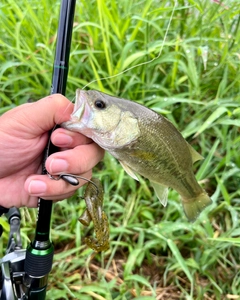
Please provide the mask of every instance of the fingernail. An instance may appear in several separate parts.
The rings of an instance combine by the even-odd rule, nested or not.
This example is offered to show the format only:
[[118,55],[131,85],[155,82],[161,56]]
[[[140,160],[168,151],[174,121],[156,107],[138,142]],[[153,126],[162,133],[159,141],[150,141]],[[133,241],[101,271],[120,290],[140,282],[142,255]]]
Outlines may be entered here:
[[38,180],[32,180],[29,185],[28,190],[29,194],[41,194],[45,192],[46,192],[47,188],[47,186],[45,182]]
[[72,144],[73,142],[73,138],[70,136],[66,134],[62,133],[57,133],[59,134],[56,134],[53,138],[52,142],[60,147],[66,147]]
[[50,164],[50,172],[51,174],[63,172],[67,171],[69,165],[68,162],[62,159],[55,159],[53,158]]

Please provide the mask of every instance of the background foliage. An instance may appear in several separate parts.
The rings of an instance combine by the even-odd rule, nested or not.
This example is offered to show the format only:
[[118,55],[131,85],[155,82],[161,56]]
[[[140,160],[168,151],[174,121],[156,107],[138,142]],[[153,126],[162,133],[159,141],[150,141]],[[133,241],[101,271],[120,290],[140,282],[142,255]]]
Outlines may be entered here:
[[[82,190],[75,197],[55,204],[52,222],[52,236],[56,252],[52,271],[49,281],[48,299],[220,299],[239,299],[240,291],[240,234],[239,221],[240,199],[240,139],[239,134],[240,118],[240,75],[239,71],[240,57],[240,15],[240,4],[238,0],[218,1],[202,0],[177,1],[137,0],[77,1],[67,91],[68,98],[73,100],[76,88],[81,88],[93,80],[118,74],[137,64],[151,60],[162,50],[160,57],[148,64],[133,68],[118,76],[93,83],[88,88],[101,90],[108,93],[137,101],[163,114],[174,123],[190,144],[204,156],[205,160],[195,165],[196,177],[212,197],[213,205],[206,210],[194,224],[189,223],[183,213],[176,191],[170,191],[168,207],[162,208],[147,181],[142,180],[140,184],[126,175],[118,163],[107,153],[104,160],[95,168],[94,173],[103,183],[105,192],[104,207],[110,222],[111,249],[107,252],[91,257],[92,251],[82,243],[82,237],[92,232],[77,221],[85,206],[84,201],[79,200]],[[60,5],[60,1],[4,0],[0,4],[0,113],[30,100],[36,100],[49,94]],[[25,247],[33,235],[37,211],[33,209],[22,209],[22,234]],[[2,254],[6,246],[7,235],[5,231],[0,244]],[[7,222],[2,218],[1,222],[7,231]]]

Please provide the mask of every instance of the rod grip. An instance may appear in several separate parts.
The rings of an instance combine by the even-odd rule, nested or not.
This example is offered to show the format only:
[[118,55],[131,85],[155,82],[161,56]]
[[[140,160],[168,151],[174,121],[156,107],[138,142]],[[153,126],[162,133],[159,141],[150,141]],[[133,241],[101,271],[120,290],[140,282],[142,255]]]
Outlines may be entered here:
[[32,247],[32,245],[29,245],[26,252],[25,267],[24,265],[25,271],[30,277],[41,277],[51,272],[52,266],[54,251],[53,245],[51,245],[48,249],[42,250],[44,249],[39,250]]

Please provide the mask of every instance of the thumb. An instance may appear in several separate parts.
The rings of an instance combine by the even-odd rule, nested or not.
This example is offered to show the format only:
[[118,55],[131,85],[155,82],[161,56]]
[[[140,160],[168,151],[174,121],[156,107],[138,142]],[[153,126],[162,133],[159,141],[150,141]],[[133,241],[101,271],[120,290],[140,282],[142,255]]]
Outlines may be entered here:
[[63,122],[69,120],[71,114],[73,110],[73,105],[67,98],[60,94],[53,94],[55,95],[50,95],[35,102],[31,103],[24,104],[9,111],[2,116],[7,122],[10,127],[14,128],[17,126],[18,130],[24,132],[32,133],[32,135],[37,136],[42,134],[52,129],[55,125]]
[[67,98],[60,94],[53,94],[55,95],[50,95],[35,102],[25,110],[25,114],[27,114],[30,116],[30,120],[42,126],[42,128],[45,131],[52,129],[55,124],[60,124],[65,121],[69,120],[71,114],[73,110],[73,105]]

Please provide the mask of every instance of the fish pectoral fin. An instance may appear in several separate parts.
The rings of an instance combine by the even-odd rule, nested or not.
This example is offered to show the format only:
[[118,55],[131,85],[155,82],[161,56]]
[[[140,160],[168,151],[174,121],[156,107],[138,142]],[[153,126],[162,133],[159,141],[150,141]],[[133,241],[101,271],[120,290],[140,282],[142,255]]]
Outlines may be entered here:
[[203,160],[205,158],[197,152],[191,145],[187,143],[187,144],[189,148],[192,159],[192,163],[194,164],[195,162],[199,160]]
[[158,198],[161,204],[165,207],[167,205],[168,195],[168,187],[165,186],[155,182],[151,182],[151,183]]
[[138,177],[137,176],[133,170],[125,163],[121,161],[119,161],[121,164],[123,168],[129,176],[130,176],[134,179],[138,181],[139,181]]

